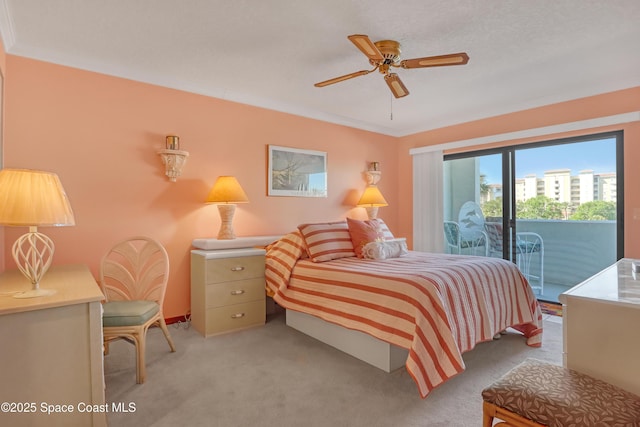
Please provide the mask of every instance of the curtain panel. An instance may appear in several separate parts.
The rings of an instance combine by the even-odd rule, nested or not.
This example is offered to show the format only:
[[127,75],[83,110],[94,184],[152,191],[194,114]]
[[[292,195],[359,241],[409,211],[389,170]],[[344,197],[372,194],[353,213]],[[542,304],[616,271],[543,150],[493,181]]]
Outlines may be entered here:
[[444,253],[444,238],[443,223],[444,219],[443,208],[443,150],[435,150],[426,152],[412,153],[413,159],[413,249],[417,251]]

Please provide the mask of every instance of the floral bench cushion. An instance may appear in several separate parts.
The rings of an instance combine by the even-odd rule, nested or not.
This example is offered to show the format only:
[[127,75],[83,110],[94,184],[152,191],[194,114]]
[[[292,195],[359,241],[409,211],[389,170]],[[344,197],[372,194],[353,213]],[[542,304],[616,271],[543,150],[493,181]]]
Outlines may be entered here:
[[578,372],[534,359],[528,359],[507,373],[500,379],[482,391],[483,400],[534,421],[551,427],[562,426],[640,426],[640,397],[607,383]]

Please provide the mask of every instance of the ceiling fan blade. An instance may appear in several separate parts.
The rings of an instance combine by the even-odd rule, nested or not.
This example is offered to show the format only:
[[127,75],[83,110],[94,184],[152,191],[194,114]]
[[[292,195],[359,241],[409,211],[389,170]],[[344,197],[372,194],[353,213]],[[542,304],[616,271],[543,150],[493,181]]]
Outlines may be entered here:
[[322,87],[337,83],[346,80],[360,76],[366,75],[372,72],[374,70],[362,70],[357,72],[352,73],[342,76],[334,78],[314,84],[315,87]]
[[348,39],[363,53],[372,61],[383,61],[384,57],[379,50],[367,35],[361,35],[357,34],[348,36]]
[[413,68],[434,67],[439,66],[462,65],[467,64],[469,60],[468,55],[463,52],[461,53],[450,54],[444,55],[402,60],[400,63],[400,67],[408,69]]
[[409,92],[400,79],[396,73],[390,73],[386,75],[385,74],[384,78],[391,91],[396,98],[400,98],[408,95]]

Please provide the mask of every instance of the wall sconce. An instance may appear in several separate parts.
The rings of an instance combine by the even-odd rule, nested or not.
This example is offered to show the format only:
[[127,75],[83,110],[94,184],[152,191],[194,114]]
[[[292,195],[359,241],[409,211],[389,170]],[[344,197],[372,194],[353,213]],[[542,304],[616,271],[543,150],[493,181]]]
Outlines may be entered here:
[[217,237],[219,240],[236,239],[232,223],[236,207],[236,203],[248,203],[249,201],[246,194],[235,177],[231,176],[219,176],[216,181],[206,200],[206,203],[218,204],[218,208],[221,219],[221,226]]
[[381,173],[379,165],[379,162],[371,162],[369,165],[368,170],[364,172],[365,178],[368,185],[377,185],[381,177]]
[[368,168],[368,170],[364,172],[364,176],[367,183],[367,186],[363,194],[357,204],[357,207],[365,207],[369,219],[373,219],[377,218],[378,207],[388,206],[387,202],[384,198],[377,186],[377,183],[381,180],[380,162],[370,162]]
[[75,225],[74,215],[67,196],[57,175],[49,172],[33,170],[13,169],[5,169],[0,172],[0,224],[10,226],[20,226],[29,227],[29,232],[18,238],[13,245],[12,250],[13,257],[17,266],[24,276],[28,278],[32,285],[31,290],[13,295],[17,298],[28,298],[54,295],[55,290],[40,288],[40,282],[51,264],[55,248],[53,241],[47,236],[37,231],[38,226],[68,226]]
[[171,182],[176,182],[177,177],[181,175],[184,166],[189,155],[188,151],[179,150],[179,136],[166,136],[166,148],[158,152],[166,169],[166,174]]
[[388,206],[387,202],[380,191],[377,186],[373,185],[368,185],[360,199],[357,204],[357,207],[365,207],[368,215],[369,219],[373,219],[377,218],[378,207]]

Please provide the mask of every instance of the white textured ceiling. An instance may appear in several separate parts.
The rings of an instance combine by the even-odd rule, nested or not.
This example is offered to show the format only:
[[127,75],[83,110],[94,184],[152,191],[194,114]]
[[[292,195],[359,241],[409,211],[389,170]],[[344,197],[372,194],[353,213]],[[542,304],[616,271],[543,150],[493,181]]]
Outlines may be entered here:
[[[397,136],[404,135],[524,109],[640,85],[640,0],[395,0],[107,0],[0,0],[0,34],[9,53],[277,110]],[[403,59],[466,51],[470,57],[468,65],[397,71],[411,95],[393,101],[381,74],[374,73],[322,88],[313,87],[314,83],[370,67],[367,58],[346,38],[351,34],[368,34],[372,40],[393,39],[401,42]]]

